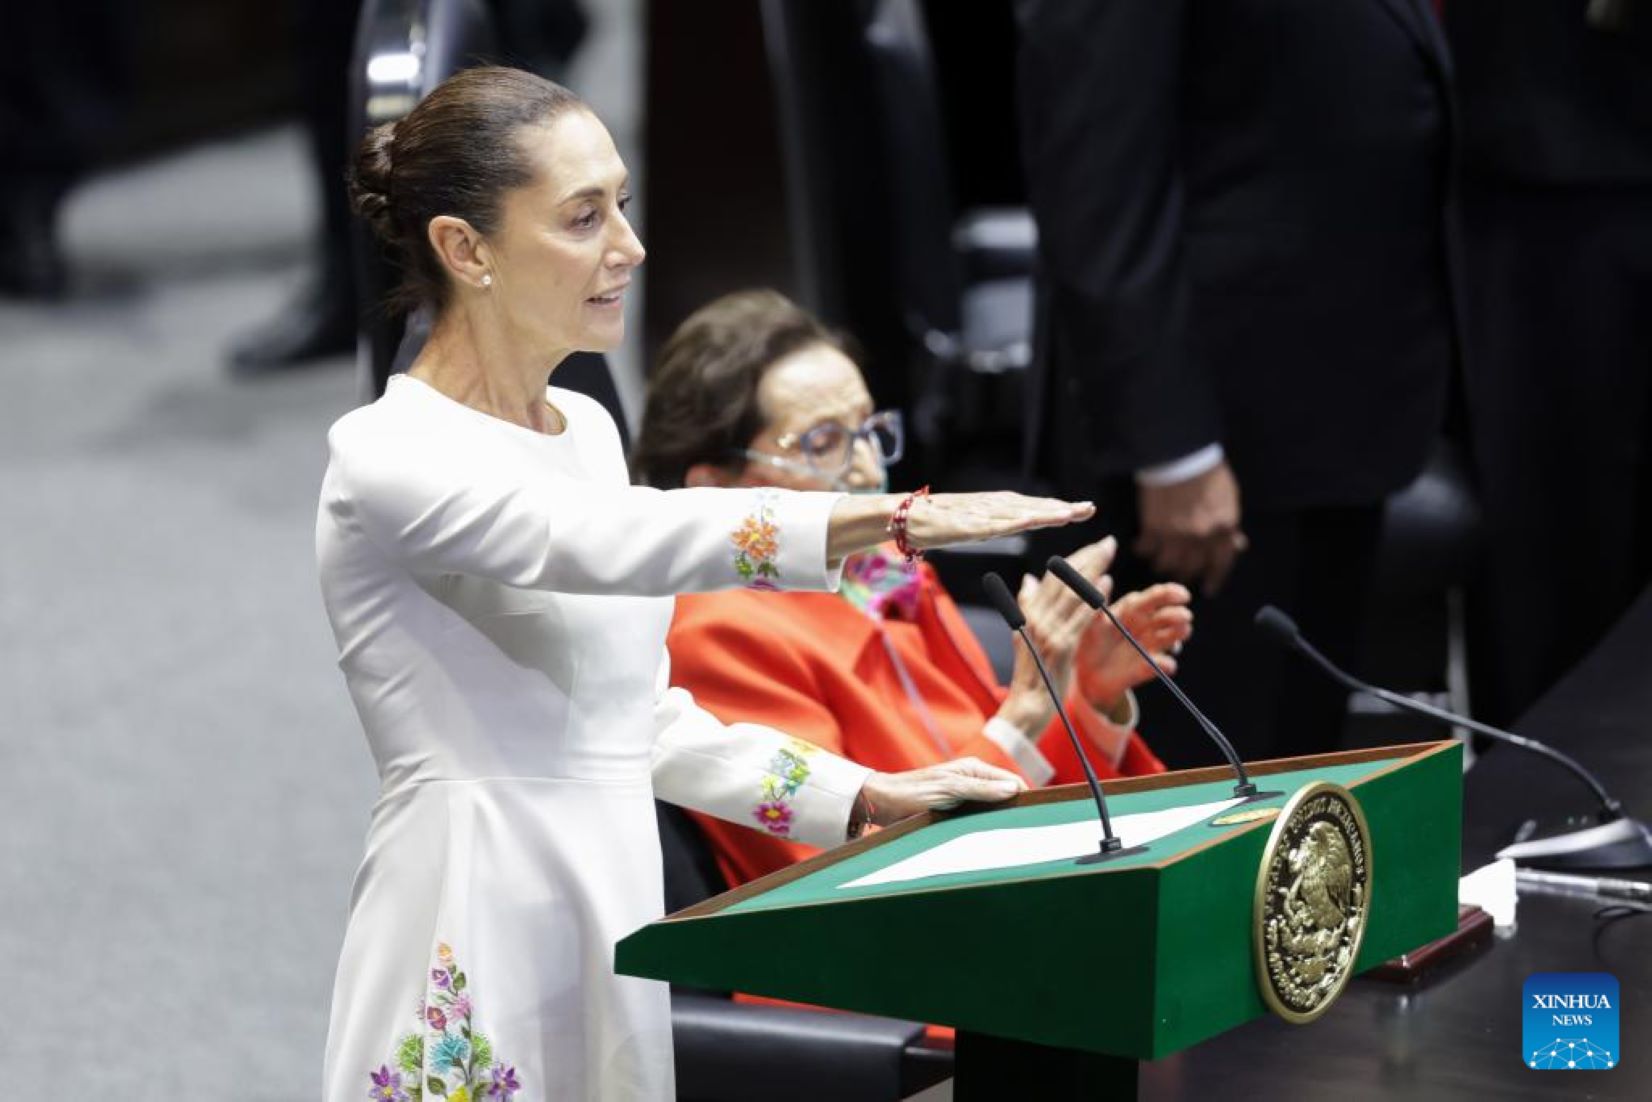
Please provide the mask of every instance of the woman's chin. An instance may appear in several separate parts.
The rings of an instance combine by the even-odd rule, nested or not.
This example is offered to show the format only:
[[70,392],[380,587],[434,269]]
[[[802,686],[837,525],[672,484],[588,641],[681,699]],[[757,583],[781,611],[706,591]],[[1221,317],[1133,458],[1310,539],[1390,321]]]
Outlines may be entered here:
[[581,351],[601,354],[612,352],[622,344],[625,334],[624,322],[620,320],[616,324],[590,327],[575,346]]

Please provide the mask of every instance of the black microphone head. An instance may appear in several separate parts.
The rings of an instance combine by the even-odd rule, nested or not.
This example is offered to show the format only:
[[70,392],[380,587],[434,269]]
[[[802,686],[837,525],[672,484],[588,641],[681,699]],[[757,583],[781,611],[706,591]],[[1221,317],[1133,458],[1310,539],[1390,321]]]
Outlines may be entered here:
[[1064,558],[1058,555],[1049,557],[1046,565],[1048,570],[1053,573],[1093,609],[1101,609],[1108,603],[1104,595],[1086,578]]
[[1294,620],[1275,606],[1265,605],[1255,614],[1254,624],[1266,634],[1287,647],[1296,647],[1300,641],[1300,631]]
[[1001,617],[1012,630],[1019,631],[1026,625],[1025,616],[1003,579],[995,572],[987,572],[983,577],[983,587],[989,600]]

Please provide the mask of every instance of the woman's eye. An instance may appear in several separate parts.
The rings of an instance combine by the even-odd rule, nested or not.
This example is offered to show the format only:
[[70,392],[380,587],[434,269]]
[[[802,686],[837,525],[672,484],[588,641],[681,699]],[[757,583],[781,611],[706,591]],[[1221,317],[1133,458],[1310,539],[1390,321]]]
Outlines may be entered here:
[[588,210],[578,215],[574,220],[573,225],[577,228],[585,229],[593,227],[597,221],[597,213],[593,210]]
[[815,427],[806,434],[809,449],[821,453],[830,452],[840,448],[848,434],[841,426],[831,422],[827,422]]
[[629,194],[621,194],[618,199],[617,203],[618,209],[622,212],[626,211],[631,202],[632,196]]

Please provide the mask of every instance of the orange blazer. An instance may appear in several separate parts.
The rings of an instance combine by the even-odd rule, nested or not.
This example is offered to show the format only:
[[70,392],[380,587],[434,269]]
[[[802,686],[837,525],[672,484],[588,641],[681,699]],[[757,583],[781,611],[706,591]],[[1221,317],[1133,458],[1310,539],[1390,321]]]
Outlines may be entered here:
[[[986,654],[929,567],[924,565],[916,612],[911,618],[875,621],[836,593],[732,591],[680,596],[668,641],[672,683],[690,691],[699,704],[725,722],[760,722],[882,772],[904,771],[967,755],[1019,772],[1015,762],[982,732],[1008,692],[995,678]],[[819,850],[748,827],[693,813],[712,843],[723,874],[733,887],[808,857]],[[1069,694],[1068,708],[1081,735],[1110,746],[1126,740],[1116,767],[1100,752],[1089,755],[1100,777],[1162,772],[1165,768],[1136,733],[1115,727],[1074,693]],[[1035,742],[1055,771],[1051,784],[1083,781],[1083,773],[1057,718]],[[897,652],[930,718],[913,704],[890,652]]]

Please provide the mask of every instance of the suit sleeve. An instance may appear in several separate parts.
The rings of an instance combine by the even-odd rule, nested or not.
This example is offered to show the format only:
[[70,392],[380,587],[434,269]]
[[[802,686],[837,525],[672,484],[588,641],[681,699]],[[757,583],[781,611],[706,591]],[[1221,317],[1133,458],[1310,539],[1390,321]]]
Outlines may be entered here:
[[1047,401],[1074,408],[1090,469],[1108,473],[1130,472],[1179,459],[1222,439],[1219,411],[1212,382],[1189,351],[1188,282],[1183,250],[1184,184],[1178,157],[1182,45],[1188,0],[1016,0],[1021,41],[1018,69],[1023,147],[1030,201],[1039,232],[1039,259],[1048,312],[1046,356],[1055,373]]

